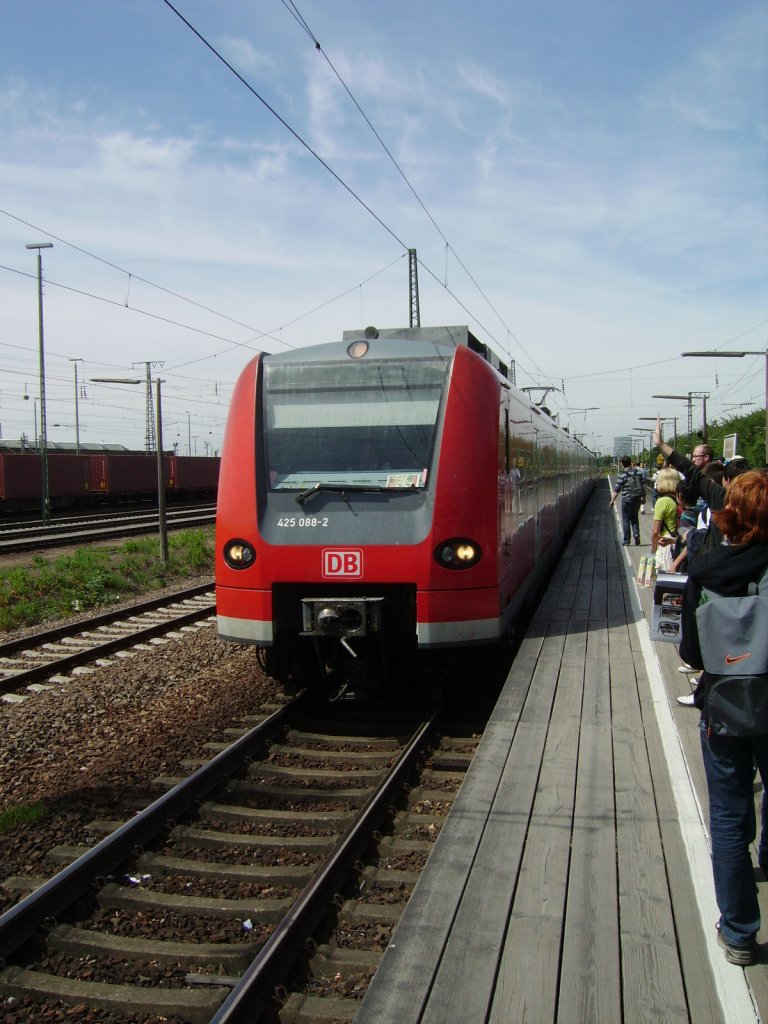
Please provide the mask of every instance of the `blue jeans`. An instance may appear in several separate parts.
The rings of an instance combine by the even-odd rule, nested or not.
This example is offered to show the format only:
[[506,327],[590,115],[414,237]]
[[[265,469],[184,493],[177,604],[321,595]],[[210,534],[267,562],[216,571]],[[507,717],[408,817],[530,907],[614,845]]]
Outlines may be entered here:
[[623,535],[623,544],[630,544],[630,533],[637,542],[640,536],[639,525],[639,512],[641,500],[638,496],[637,498],[623,499],[621,505],[621,511]]
[[755,797],[753,785],[755,763],[764,785],[768,784],[768,735],[740,737],[724,737],[707,733],[707,723],[703,718],[700,724],[701,744],[709,797],[713,871],[716,900],[721,914],[720,927],[722,935],[729,944],[738,947],[748,947],[753,943],[761,925],[756,886],[749,848],[756,835]]

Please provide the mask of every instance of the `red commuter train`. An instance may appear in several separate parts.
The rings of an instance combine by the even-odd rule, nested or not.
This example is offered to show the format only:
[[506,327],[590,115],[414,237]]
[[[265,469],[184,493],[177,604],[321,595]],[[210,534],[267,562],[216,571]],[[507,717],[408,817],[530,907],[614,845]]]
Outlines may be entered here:
[[596,479],[596,459],[588,450],[509,383],[506,367],[463,326],[344,332],[343,340],[277,355],[259,354],[244,368],[233,393],[221,459],[216,529],[216,585],[218,632],[224,639],[260,646],[266,670],[283,681],[304,680],[312,672],[342,687],[361,676],[378,679],[416,653],[498,642],[508,633],[535,583],[560,550],[560,542],[574,522]]

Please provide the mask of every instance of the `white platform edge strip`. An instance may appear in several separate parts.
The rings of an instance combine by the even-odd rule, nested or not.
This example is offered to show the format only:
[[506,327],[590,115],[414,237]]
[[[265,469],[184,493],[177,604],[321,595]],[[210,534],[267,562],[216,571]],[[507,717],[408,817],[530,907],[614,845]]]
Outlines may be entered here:
[[725,1024],[761,1024],[761,1018],[749,985],[746,971],[727,962],[716,936],[715,923],[720,917],[714,895],[710,846],[707,829],[669,703],[661,669],[641,605],[631,561],[627,552],[623,552],[636,628],[649,681],[652,700],[678,814],[678,819],[686,852],[715,987],[720,1003]]

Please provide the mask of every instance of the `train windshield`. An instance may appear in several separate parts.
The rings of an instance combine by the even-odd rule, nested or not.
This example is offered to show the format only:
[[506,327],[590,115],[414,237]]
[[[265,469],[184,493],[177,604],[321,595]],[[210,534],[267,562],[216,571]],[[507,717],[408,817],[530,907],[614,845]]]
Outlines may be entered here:
[[436,358],[377,362],[265,363],[264,410],[265,452],[271,490],[302,490],[317,485],[352,485],[359,489],[413,489],[425,487],[430,466],[442,393],[450,361]]

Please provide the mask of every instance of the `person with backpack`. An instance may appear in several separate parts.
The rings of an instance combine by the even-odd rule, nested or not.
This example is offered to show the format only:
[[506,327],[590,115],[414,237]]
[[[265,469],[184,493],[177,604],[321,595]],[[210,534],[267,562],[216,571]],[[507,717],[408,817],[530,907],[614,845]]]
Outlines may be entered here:
[[621,458],[622,471],[618,474],[612,497],[609,503],[609,508],[614,506],[619,494],[622,495],[621,511],[623,536],[623,545],[628,546],[633,535],[636,545],[640,545],[639,514],[640,507],[645,494],[644,478],[638,470],[632,466],[628,455]]
[[[756,963],[755,941],[761,922],[749,847],[757,835],[753,779],[756,764],[765,790],[768,785],[768,475],[752,470],[733,478],[727,488],[722,509],[712,511],[712,518],[724,540],[719,546],[699,553],[689,571],[683,598],[680,655],[692,667],[703,670],[694,694],[694,703],[701,711],[700,738],[709,798],[713,874],[716,898],[721,917],[717,925],[718,937],[728,962],[744,967]],[[768,871],[768,823],[764,807],[759,855],[762,870]]]
[[641,516],[645,514],[645,509],[648,485],[648,470],[644,465],[640,464],[637,468],[643,484],[643,492],[641,496],[640,511]]

